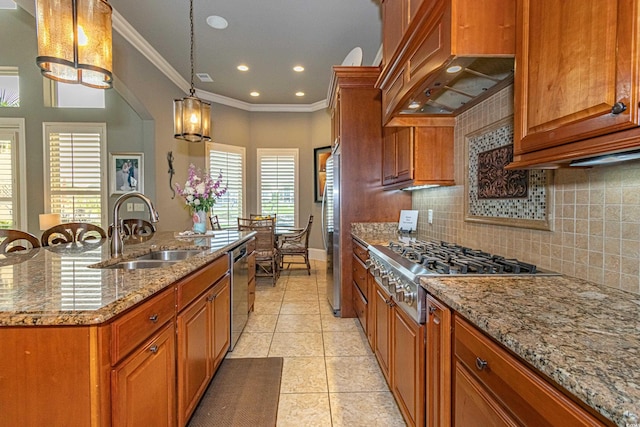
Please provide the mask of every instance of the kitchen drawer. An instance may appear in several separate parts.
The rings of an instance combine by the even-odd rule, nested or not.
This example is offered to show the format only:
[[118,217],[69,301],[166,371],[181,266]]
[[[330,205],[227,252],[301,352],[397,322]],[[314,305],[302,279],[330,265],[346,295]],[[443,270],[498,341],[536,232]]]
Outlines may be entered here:
[[191,275],[181,280],[177,284],[177,310],[180,311],[192,302],[199,295],[225,275],[229,269],[229,256],[225,254]]
[[525,425],[568,426],[602,426],[600,422],[567,397],[527,366],[491,340],[462,318],[455,315],[454,350],[457,361],[464,365],[473,376],[490,391],[495,398]]
[[357,318],[358,318],[362,326],[364,332],[367,333],[367,302],[363,295],[354,283],[353,292],[353,303]]
[[367,248],[365,247],[355,240],[353,240],[353,252],[362,262],[366,262],[366,261],[369,257]]
[[358,257],[354,256],[352,263],[352,276],[353,280],[360,290],[360,291],[364,296],[365,300],[368,300],[367,289],[367,270],[363,264]]
[[112,340],[112,364],[114,365],[118,362],[125,356],[169,321],[172,321],[175,313],[175,305],[174,286],[159,295],[146,302],[135,308],[113,322],[111,326]]

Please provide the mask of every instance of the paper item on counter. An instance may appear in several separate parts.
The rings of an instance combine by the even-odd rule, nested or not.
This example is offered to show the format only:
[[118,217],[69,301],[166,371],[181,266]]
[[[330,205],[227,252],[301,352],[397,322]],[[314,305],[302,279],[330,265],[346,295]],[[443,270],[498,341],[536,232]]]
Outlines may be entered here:
[[401,210],[398,229],[403,232],[411,232],[417,230],[417,226],[418,210]]
[[174,232],[174,237],[189,237],[193,238],[202,237],[213,237],[214,235],[214,231],[212,230],[208,230],[204,233],[196,233],[191,230],[185,230],[187,231],[178,232]]

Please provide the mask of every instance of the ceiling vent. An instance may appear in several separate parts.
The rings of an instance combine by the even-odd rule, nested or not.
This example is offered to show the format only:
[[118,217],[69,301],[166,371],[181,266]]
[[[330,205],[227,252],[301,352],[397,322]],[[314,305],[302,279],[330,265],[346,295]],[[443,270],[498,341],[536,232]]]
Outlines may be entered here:
[[196,73],[196,75],[201,82],[212,82],[214,81],[208,73]]

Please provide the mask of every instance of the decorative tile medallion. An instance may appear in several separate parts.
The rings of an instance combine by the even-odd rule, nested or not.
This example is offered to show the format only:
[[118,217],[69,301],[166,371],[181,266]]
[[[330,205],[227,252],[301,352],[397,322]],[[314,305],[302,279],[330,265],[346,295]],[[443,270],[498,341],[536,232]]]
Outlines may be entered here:
[[548,186],[550,172],[542,170],[507,170],[503,168],[513,160],[513,117],[511,116],[467,136],[467,174],[465,182],[467,189],[465,217],[466,221],[473,221],[540,229],[549,229],[548,211],[549,207]]
[[509,144],[504,146],[489,150],[478,154],[477,164],[478,166],[478,174],[477,178],[478,186],[478,199],[503,199],[522,198],[527,196],[528,192],[528,183],[529,175],[528,170],[508,170],[504,169],[513,159],[513,144]]

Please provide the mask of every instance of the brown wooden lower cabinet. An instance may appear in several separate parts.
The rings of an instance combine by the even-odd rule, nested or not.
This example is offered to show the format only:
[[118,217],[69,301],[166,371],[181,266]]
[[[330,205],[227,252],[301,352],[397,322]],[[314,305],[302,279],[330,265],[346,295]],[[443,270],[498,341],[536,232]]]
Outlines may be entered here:
[[230,281],[228,256],[226,254],[105,324],[85,326],[4,327],[0,328],[0,407],[0,426],[28,425],[77,426],[184,426],[229,347],[230,339]]
[[174,347],[175,331],[174,325],[169,323],[148,341],[112,370],[112,413],[114,426],[144,426],[171,427],[175,425],[175,351]]
[[214,325],[213,330],[214,335],[213,346],[213,372],[216,370],[224,358],[230,346],[231,335],[230,326],[230,279],[227,275],[213,290],[213,321]]
[[[540,426],[601,426],[605,424],[566,396],[526,365],[493,341],[460,316],[454,315],[455,388],[454,411],[454,421],[456,426],[482,425],[517,425]],[[486,420],[485,424],[478,424],[479,420]]]
[[[425,364],[425,343],[424,326],[420,325],[396,306],[395,302],[371,276],[372,288],[369,301],[371,317],[369,321],[373,329],[373,350],[383,374],[398,404],[405,421],[411,426],[424,426],[425,404],[424,398],[425,394],[424,376]],[[358,289],[354,283],[354,291]]]
[[376,284],[373,298],[374,302],[375,333],[375,340],[374,353],[377,359],[384,377],[391,386],[392,380],[390,368],[391,362],[391,332],[392,312],[393,308],[391,305],[392,301],[381,288],[379,284]]
[[427,295],[426,337],[426,423],[427,427],[451,426],[451,401],[452,397],[451,388],[451,349],[452,337],[451,310],[445,305],[430,295]]
[[187,423],[229,347],[230,339],[230,275],[226,274],[186,308],[177,315],[178,359],[178,368],[177,372],[178,384],[178,425],[183,426]]
[[392,391],[408,426],[423,426],[425,411],[425,351],[424,328],[416,322],[395,305],[393,310],[392,345],[391,365]]

